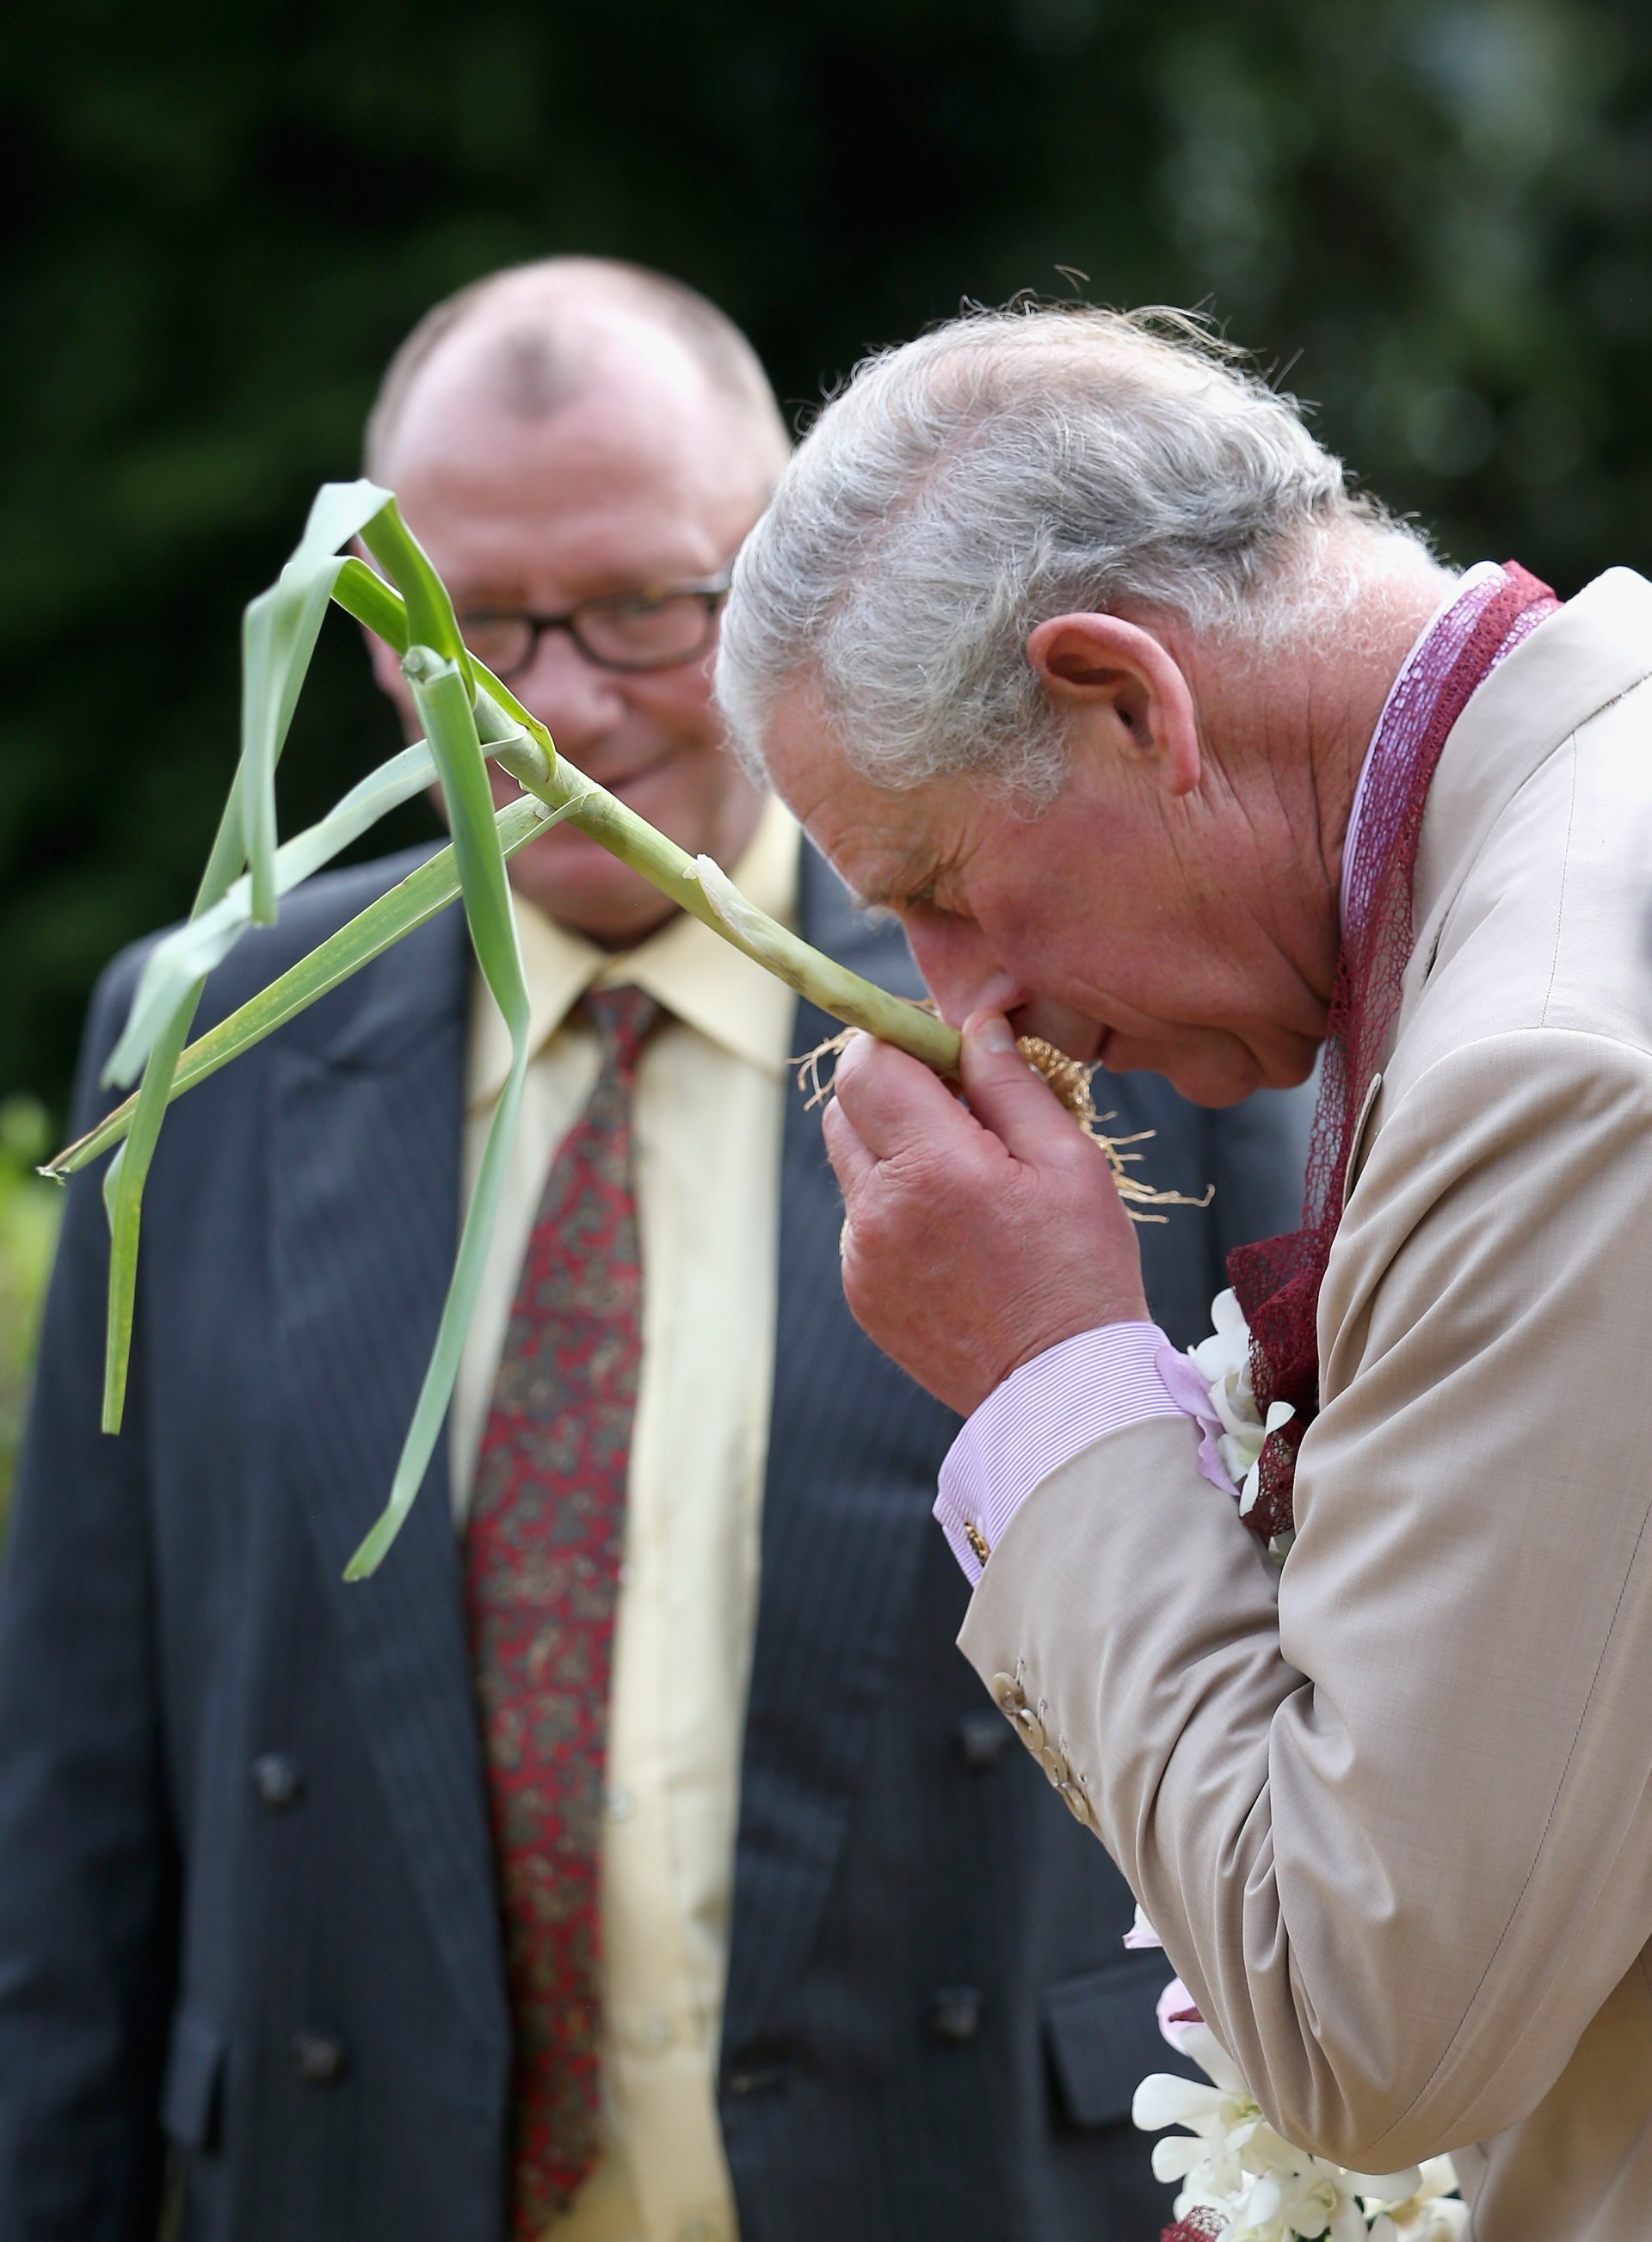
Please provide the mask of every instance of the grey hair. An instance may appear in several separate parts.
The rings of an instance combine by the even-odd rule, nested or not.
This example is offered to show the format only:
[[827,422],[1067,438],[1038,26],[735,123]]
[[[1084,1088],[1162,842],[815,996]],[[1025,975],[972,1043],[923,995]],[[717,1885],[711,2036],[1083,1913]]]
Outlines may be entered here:
[[1342,463],[1310,435],[1294,399],[1273,389],[1203,323],[1181,312],[1065,307],[977,312],[867,359],[816,420],[739,557],[721,632],[716,687],[736,749],[755,771],[774,702],[789,686],[806,685],[854,766],[874,782],[897,789],[959,771],[1043,802],[1065,775],[1064,725],[1024,656],[1026,636],[1041,619],[1075,610],[1161,615],[1252,653],[1327,632],[1351,614],[1369,539],[1393,540],[1408,566],[1437,568],[1419,535],[1348,486]]

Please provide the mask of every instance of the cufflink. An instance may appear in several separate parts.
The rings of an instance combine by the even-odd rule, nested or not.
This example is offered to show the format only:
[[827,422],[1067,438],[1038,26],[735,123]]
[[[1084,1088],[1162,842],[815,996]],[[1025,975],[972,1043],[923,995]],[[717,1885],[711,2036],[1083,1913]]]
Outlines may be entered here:
[[966,1541],[978,1562],[984,1566],[991,1554],[990,1547],[977,1523],[971,1520],[966,1520],[964,1523],[963,1530]]

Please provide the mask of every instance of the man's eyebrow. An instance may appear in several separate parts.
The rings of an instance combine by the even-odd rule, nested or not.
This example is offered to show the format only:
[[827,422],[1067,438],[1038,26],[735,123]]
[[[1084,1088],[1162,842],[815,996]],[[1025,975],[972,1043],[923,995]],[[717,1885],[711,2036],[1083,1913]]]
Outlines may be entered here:
[[868,887],[851,889],[857,905],[863,910],[896,910],[925,896],[933,884],[935,872],[926,874],[916,864],[898,868],[885,877],[873,882]]

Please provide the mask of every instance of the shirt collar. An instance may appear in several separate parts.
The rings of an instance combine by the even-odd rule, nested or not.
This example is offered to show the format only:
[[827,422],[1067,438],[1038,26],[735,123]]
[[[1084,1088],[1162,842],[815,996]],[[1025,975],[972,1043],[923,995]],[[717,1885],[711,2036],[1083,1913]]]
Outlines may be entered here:
[[[674,1016],[747,1063],[778,1078],[783,1073],[796,998],[788,988],[694,917],[680,912],[630,952],[604,950],[554,921],[511,889],[529,999],[529,1054],[536,1057],[562,1025],[587,988],[633,983],[644,989]],[[790,929],[797,924],[800,836],[796,823],[776,797],[765,802],[755,834],[730,875],[752,903]],[[509,1033],[479,973],[474,973],[467,1097],[469,1110],[485,1110],[497,1099],[510,1069]]]

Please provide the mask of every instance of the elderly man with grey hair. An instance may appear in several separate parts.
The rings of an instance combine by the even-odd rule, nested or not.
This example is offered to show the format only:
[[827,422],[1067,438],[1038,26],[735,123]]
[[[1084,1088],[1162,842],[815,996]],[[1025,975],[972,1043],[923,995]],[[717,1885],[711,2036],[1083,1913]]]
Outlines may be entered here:
[[[1612,2242],[1652,2234],[1652,1390],[1642,1362],[1652,1296],[1652,958],[1645,935],[1652,832],[1652,586],[1613,569],[1564,605],[1514,564],[1447,570],[1414,532],[1358,495],[1295,410],[1183,318],[1067,310],[973,317],[870,362],[821,418],[741,557],[722,635],[719,686],[735,729],[859,896],[897,910],[942,1010],[965,1029],[963,1104],[916,1061],[863,1041],[844,1058],[826,1134],[845,1199],[843,1279],[855,1314],[886,1350],[968,1420],[942,1470],[937,1513],[974,1588],[960,1642],[999,1705],[1125,1871],[1205,2020],[1275,2126],[1296,2145],[1366,2172],[1452,2151],[1479,2242]],[[1190,1363],[1146,1319],[1136,1245],[1105,1167],[1015,1051],[1017,1029],[1218,1104],[1325,1064],[1301,1227],[1234,1255],[1221,1343]]]

